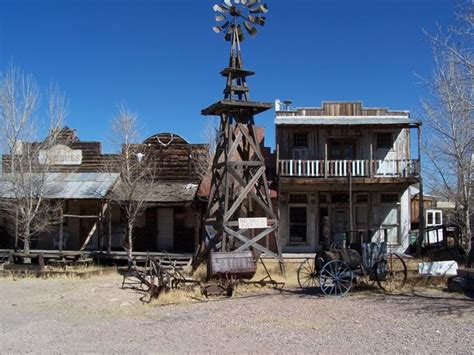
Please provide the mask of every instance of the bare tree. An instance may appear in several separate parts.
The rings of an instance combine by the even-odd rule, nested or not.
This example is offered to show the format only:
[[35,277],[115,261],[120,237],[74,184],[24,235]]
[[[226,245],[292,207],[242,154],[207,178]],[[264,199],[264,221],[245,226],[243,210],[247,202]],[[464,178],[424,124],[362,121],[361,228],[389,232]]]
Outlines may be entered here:
[[459,24],[445,31],[441,27],[435,35],[427,34],[431,42],[433,51],[434,67],[432,76],[428,83],[428,92],[423,101],[423,107],[426,114],[425,121],[427,128],[426,152],[431,164],[427,165],[426,169],[429,173],[431,189],[436,191],[449,201],[455,203],[456,215],[455,221],[460,232],[460,244],[468,256],[471,249],[472,228],[471,223],[473,203],[472,191],[473,171],[472,158],[473,154],[474,72],[474,54],[472,46],[474,42],[474,7],[473,2],[463,5],[459,5],[457,16]]
[[67,113],[65,99],[57,87],[52,86],[48,94],[48,121],[45,128],[49,133],[44,140],[39,140],[40,122],[36,115],[40,102],[40,92],[34,78],[12,65],[0,78],[0,121],[2,128],[0,132],[0,139],[5,155],[1,209],[3,216],[7,221],[7,228],[15,237],[15,248],[18,240],[23,241],[24,254],[30,253],[31,239],[39,233],[48,229],[58,210],[59,204],[46,200],[49,181],[48,174],[52,166],[52,162],[48,154],[50,148],[57,144],[61,131],[63,121]]
[[128,257],[131,261],[133,251],[134,231],[139,214],[144,212],[147,196],[155,181],[156,169],[153,155],[147,153],[147,146],[139,143],[138,115],[134,112],[130,111],[126,106],[121,105],[116,116],[113,121],[111,127],[111,142],[119,152],[117,155],[113,155],[109,162],[106,162],[106,170],[120,173],[120,181],[115,187],[110,199],[120,206],[126,225],[126,239],[124,245]]

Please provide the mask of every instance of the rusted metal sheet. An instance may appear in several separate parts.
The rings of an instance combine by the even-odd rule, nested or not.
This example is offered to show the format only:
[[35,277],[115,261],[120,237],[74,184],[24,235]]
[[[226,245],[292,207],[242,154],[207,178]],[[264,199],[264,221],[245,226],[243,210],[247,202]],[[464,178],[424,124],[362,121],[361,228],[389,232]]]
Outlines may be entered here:
[[209,268],[211,276],[220,276],[233,277],[245,279],[250,279],[255,275],[256,269],[256,264],[253,255],[251,251],[242,251],[238,252],[211,252],[209,260]]

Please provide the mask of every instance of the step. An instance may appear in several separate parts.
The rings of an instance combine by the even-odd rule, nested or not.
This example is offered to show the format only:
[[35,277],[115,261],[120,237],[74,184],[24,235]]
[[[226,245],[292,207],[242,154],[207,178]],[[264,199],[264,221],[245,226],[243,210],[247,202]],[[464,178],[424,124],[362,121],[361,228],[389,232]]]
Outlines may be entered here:
[[474,269],[472,268],[458,268],[457,273],[458,276],[462,278],[471,279],[469,280],[474,280]]
[[460,277],[453,277],[449,279],[448,280],[448,288],[450,291],[459,292],[470,291],[474,291],[474,280]]

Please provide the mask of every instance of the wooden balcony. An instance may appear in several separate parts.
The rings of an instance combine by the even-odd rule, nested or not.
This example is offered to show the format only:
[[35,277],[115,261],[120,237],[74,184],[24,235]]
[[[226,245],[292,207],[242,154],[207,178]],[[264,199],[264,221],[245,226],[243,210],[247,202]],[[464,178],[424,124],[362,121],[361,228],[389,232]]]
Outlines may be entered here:
[[419,164],[418,160],[405,160],[278,160],[278,172],[279,176],[284,177],[324,178],[347,177],[351,176],[354,177],[380,178],[388,177],[401,178],[413,178],[419,176]]

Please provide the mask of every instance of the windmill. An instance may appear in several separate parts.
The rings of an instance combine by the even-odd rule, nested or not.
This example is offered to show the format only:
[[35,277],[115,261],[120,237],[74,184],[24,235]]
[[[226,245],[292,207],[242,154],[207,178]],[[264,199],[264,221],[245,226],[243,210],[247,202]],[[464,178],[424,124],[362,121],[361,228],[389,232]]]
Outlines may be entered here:
[[208,116],[220,116],[220,123],[215,154],[212,165],[212,179],[208,204],[204,222],[204,239],[196,254],[198,260],[207,256],[210,251],[219,252],[240,252],[252,249],[272,257],[283,263],[279,242],[277,237],[278,219],[273,209],[269,187],[265,172],[265,160],[261,150],[254,119],[255,115],[272,108],[272,103],[249,101],[249,90],[246,79],[255,73],[244,69],[241,52],[241,44],[244,39],[256,36],[259,27],[264,26],[266,19],[263,15],[268,12],[268,7],[259,0],[227,0],[214,6],[216,25],[213,29],[216,33],[222,34],[225,40],[230,42],[230,53],[228,67],[222,70],[221,74],[226,80],[223,99],[202,110],[202,114]]

